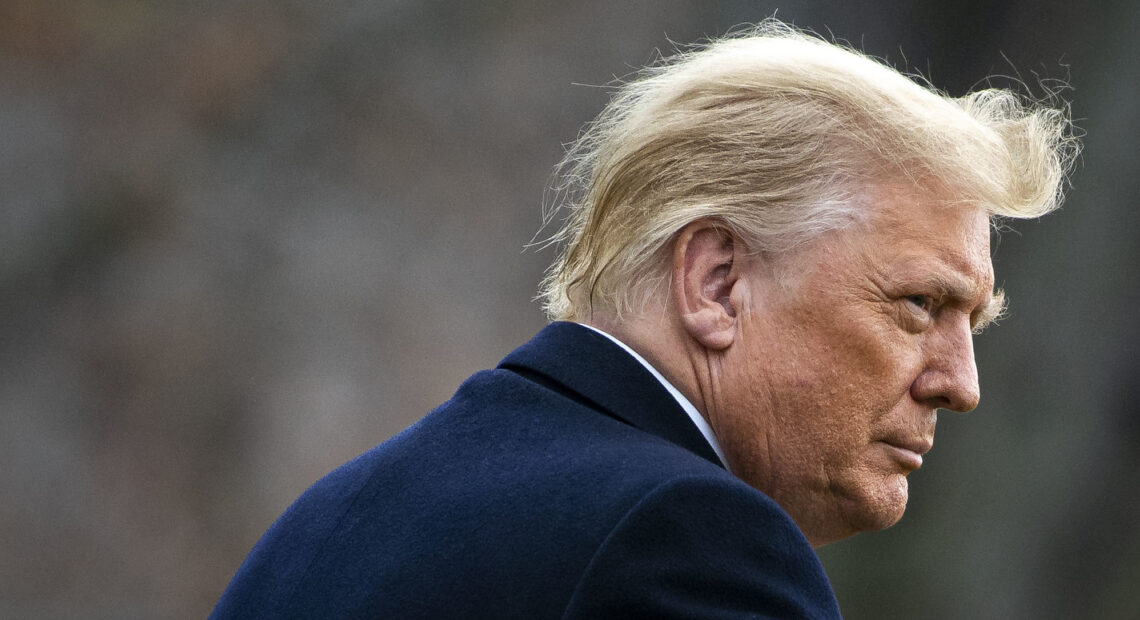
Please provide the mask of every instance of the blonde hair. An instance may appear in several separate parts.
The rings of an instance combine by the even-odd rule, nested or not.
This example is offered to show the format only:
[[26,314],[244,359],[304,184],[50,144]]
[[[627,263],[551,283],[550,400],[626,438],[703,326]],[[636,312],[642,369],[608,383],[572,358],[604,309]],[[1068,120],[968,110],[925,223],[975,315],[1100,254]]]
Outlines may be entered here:
[[876,181],[904,179],[921,184],[932,180],[999,217],[1033,218],[1059,206],[1065,175],[1078,150],[1066,109],[1027,102],[1008,90],[988,89],[953,99],[863,54],[797,30],[773,19],[676,55],[621,86],[598,118],[585,129],[558,167],[553,208],[545,214],[547,224],[565,209],[565,222],[549,241],[561,247],[544,280],[538,297],[551,320],[583,320],[599,309],[617,316],[641,309],[666,277],[671,238],[689,222],[713,218],[759,252],[780,252],[859,219],[861,190]]

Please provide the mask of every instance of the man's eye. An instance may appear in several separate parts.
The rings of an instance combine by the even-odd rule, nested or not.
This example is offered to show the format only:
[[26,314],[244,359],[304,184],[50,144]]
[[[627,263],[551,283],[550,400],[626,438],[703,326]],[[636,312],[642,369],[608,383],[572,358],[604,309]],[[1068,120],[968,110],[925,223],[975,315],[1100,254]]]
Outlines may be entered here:
[[933,308],[933,301],[931,297],[924,295],[910,295],[905,298],[906,302],[915,307],[915,309],[925,312],[930,312]]

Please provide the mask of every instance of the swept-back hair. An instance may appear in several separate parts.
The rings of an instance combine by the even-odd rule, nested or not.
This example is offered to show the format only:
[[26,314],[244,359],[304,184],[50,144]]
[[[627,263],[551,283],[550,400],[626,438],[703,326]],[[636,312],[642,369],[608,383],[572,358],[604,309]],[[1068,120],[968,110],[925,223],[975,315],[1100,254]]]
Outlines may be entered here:
[[780,252],[859,219],[866,210],[862,194],[872,183],[888,181],[949,188],[957,200],[977,204],[995,217],[1033,218],[1059,206],[1065,175],[1078,150],[1066,107],[1038,103],[1003,89],[986,89],[953,99],[861,53],[771,20],[676,54],[620,86],[605,109],[572,144],[556,172],[555,199],[546,221],[564,217],[563,225],[550,239],[560,250],[538,294],[550,319],[584,320],[598,310],[617,316],[641,309],[668,275],[670,239],[688,223],[707,218],[732,231],[755,252]]

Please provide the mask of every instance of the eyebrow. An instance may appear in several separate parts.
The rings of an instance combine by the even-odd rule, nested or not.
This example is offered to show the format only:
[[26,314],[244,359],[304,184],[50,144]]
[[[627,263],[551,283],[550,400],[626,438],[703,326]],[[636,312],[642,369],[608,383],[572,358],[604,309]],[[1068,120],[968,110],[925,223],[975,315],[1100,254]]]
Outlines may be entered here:
[[996,289],[993,293],[992,297],[988,303],[974,313],[971,317],[971,327],[972,333],[976,335],[1001,318],[1005,313],[1007,306],[1007,301],[1003,289]]
[[[976,296],[978,287],[971,286],[966,279],[955,274],[937,273],[930,273],[928,277],[928,285],[940,299],[948,298],[956,302],[967,303]],[[1003,290],[997,289],[992,292],[989,300],[971,313],[971,329],[973,334],[979,334],[986,328],[1002,317],[1006,309],[1006,298]]]

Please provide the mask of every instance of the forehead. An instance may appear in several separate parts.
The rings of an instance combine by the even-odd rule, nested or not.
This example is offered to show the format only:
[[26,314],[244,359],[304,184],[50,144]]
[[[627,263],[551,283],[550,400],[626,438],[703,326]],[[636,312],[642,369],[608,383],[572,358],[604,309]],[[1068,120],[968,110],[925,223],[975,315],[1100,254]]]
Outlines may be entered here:
[[867,193],[866,218],[851,230],[851,241],[859,252],[867,255],[877,268],[887,268],[900,275],[936,279],[942,285],[971,298],[980,298],[990,293],[993,285],[993,272],[989,252],[989,217],[985,210],[975,205],[951,200],[934,192],[882,187]]

